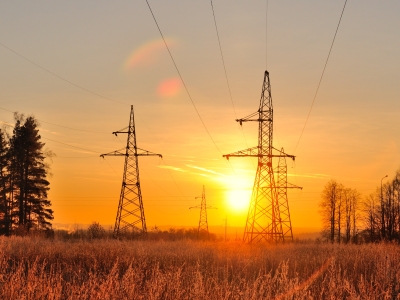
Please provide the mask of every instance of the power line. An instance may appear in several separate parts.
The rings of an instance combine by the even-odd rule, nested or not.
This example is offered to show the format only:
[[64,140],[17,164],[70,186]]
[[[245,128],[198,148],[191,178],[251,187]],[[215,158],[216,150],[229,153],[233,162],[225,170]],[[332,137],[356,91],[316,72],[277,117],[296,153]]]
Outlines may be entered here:
[[107,158],[106,160],[104,156],[103,158],[104,160],[113,171],[120,180],[120,176],[116,171],[107,160]]
[[56,155],[56,156],[52,158],[62,158],[71,159],[69,158],[74,159],[83,159],[94,158],[98,158],[97,154],[96,156],[88,156],[82,157],[84,156],[75,157],[59,156]]
[[[235,117],[235,119],[238,119],[232,96],[230,85],[227,74],[222,48],[220,38],[215,14],[212,0],[210,0],[213,15],[215,28],[219,46],[221,58],[224,70],[225,77],[229,93],[230,98],[234,113]],[[238,124],[240,130],[241,130],[246,146],[247,148],[248,146],[247,141],[243,128]],[[254,162],[252,160],[252,163],[255,169],[255,167]]]
[[73,82],[45,68],[28,58],[19,53],[7,46],[0,42],[0,46],[1,46],[6,49],[18,56],[22,58],[32,64],[46,72],[78,88],[94,95],[103,99],[121,104],[128,105],[128,103],[127,103],[109,98],[92,91]]
[[266,70],[268,69],[267,66],[268,59],[267,58],[268,58],[267,53],[268,55],[268,46],[267,48],[268,44],[268,3],[269,1],[267,0],[266,2]]
[[212,142],[220,154],[222,155],[222,153],[216,144],[210,133],[203,120],[193,100],[185,83],[177,65],[167,44],[163,34],[156,19],[154,14],[148,1],[149,0],[146,0],[146,2],[150,11],[154,21],[162,38],[166,48],[172,61],[177,72],[179,76],[187,94],[199,118],[203,126]]
[[303,135],[306,126],[316,99],[317,94],[319,90],[324,74],[330,57],[330,56],[336,37],[342,18],[347,2],[347,0],[345,0],[345,1],[340,17],[334,36],[331,44],[330,48],[324,67],[318,84],[312,103],[309,111],[304,125],[294,151],[295,152]]
[[84,148],[75,146],[65,143],[61,142],[41,136],[41,138],[47,140],[57,143],[67,146],[78,149],[94,153],[99,154],[101,153],[99,152],[98,152]]
[[[171,172],[167,167],[166,169],[171,177],[174,183],[178,190],[181,194],[182,196],[186,197],[181,190],[174,178]],[[162,157],[162,160],[164,164],[164,166],[166,166],[165,161]]]
[[[42,123],[53,125],[55,126],[64,128],[77,131],[92,133],[95,133],[106,134],[106,132],[102,132],[92,131],[80,129],[70,127],[62,125],[60,125],[53,123],[41,120],[42,119],[35,119],[38,121]],[[18,111],[13,111],[0,107],[0,109],[14,114],[15,113]]]
[[214,23],[218,40],[219,48],[223,66],[225,75],[226,81],[228,88],[230,98],[232,106],[234,111],[235,117],[237,120],[237,115],[233,100],[230,86],[228,78],[226,69],[225,62],[222,50],[218,28],[216,20],[216,18],[213,5],[213,1],[211,0],[210,3],[211,3],[212,13],[213,13]]

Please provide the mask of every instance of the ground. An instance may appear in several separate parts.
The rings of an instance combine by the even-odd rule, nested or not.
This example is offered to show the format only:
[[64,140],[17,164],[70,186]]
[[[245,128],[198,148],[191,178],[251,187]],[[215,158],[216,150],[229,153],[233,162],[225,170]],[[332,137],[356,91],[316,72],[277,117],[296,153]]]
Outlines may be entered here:
[[400,246],[392,244],[336,245],[311,242],[280,245],[271,245],[261,244],[249,245],[238,242],[215,241],[211,242],[182,240],[178,241],[122,241],[111,239],[73,240],[46,239],[27,237],[2,237],[0,241],[0,299],[208,299],[400,299]]

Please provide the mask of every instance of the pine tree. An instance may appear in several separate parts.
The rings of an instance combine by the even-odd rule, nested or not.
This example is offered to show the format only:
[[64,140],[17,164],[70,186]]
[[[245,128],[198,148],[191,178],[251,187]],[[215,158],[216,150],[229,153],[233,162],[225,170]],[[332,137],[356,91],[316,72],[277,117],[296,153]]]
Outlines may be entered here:
[[9,172],[8,147],[8,143],[5,138],[4,132],[0,128],[0,235],[10,235],[11,219],[10,217],[11,213],[10,200],[8,196]]
[[29,231],[33,228],[40,230],[47,229],[51,229],[51,224],[50,222],[53,218],[53,211],[50,209],[51,203],[47,198],[47,193],[49,189],[49,183],[46,178],[47,174],[46,166],[44,162],[45,156],[43,152],[44,143],[40,141],[41,137],[37,128],[37,122],[34,117],[29,117],[23,122],[21,117],[17,117],[12,138],[10,140],[9,159],[10,157],[10,171],[11,175],[10,182],[10,192],[12,196],[12,210],[11,217],[17,224],[19,230]]

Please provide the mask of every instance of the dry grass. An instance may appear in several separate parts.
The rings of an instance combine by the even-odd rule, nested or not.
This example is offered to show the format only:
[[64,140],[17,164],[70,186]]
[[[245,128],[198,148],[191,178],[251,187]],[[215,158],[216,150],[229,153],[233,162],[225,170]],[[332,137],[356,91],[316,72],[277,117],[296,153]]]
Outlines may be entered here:
[[173,242],[153,241],[125,241],[107,240],[85,241],[63,241],[13,237],[0,239],[0,299],[200,299],[400,299],[400,247],[395,245],[360,245],[295,244],[274,246],[258,245],[247,245],[240,243],[177,241]]

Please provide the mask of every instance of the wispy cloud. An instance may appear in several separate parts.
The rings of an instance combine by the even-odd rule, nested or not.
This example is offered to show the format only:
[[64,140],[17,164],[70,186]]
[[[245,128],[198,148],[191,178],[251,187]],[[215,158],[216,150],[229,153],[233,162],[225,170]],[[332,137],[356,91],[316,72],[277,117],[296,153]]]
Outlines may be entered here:
[[325,179],[330,177],[330,175],[324,174],[314,174],[310,173],[302,174],[292,174],[288,173],[287,176],[290,177],[301,177],[310,178]]
[[7,127],[14,127],[14,124],[2,121],[0,121],[0,125],[1,124]]
[[211,170],[204,168],[192,165],[188,165],[188,163],[186,166],[191,168],[199,170],[205,172],[210,173],[215,175],[224,176],[224,177],[227,175],[219,173],[212,170]]
[[60,136],[63,135],[58,132],[48,130],[43,128],[39,128],[40,133],[41,132],[44,132],[51,133],[51,134]]
[[189,161],[199,160],[203,160],[216,161],[220,159],[215,158],[209,158],[193,156],[176,155],[172,154],[162,154],[165,156],[174,157],[178,157],[183,158],[190,159]]
[[170,169],[176,171],[183,172],[187,172],[187,171],[181,168],[177,167],[169,166],[165,165],[161,165],[157,167],[165,169]]

